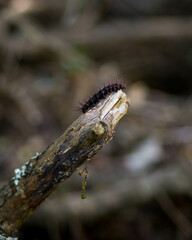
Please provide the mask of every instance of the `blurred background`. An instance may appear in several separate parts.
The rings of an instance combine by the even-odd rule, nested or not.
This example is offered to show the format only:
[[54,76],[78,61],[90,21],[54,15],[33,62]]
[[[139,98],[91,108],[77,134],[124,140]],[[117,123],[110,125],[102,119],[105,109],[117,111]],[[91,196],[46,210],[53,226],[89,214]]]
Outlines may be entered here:
[[77,110],[80,104],[103,84],[121,79],[127,84],[126,92],[131,101],[131,105],[126,116],[119,122],[113,140],[106,146],[88,163],[87,196],[85,200],[81,200],[81,187],[83,178],[76,173],[60,186],[42,204],[23,226],[20,232],[21,239],[36,240],[59,240],[63,239],[80,240],[98,239],[105,240],[174,240],[192,239],[192,91],[192,0],[186,0],[72,0],[0,0],[0,186],[4,185],[14,174],[14,169],[19,168],[30,158],[43,150],[60,135],[81,113]]

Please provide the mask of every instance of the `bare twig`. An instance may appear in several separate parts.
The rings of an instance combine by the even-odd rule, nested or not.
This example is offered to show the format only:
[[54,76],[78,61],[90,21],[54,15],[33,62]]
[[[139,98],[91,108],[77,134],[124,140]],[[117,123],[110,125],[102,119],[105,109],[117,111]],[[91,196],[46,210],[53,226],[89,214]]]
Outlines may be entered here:
[[125,94],[121,90],[116,93],[112,94],[107,98],[99,103],[97,107],[93,108],[85,114],[81,115],[59,138],[40,154],[36,154],[36,156],[32,158],[20,169],[15,169],[15,177],[12,178],[8,185],[4,186],[0,191],[0,227],[3,232],[11,236],[33,212],[38,205],[51,193],[60,182],[66,179],[82,164],[90,159],[104,145],[108,143],[108,141],[112,139],[114,128],[119,120],[127,111],[128,105],[128,101]]
[[165,191],[164,193],[163,193],[157,197],[157,200],[162,208],[169,217],[178,228],[183,234],[187,239],[191,239],[192,235],[192,224],[188,218],[183,214],[181,210],[179,210],[171,199]]

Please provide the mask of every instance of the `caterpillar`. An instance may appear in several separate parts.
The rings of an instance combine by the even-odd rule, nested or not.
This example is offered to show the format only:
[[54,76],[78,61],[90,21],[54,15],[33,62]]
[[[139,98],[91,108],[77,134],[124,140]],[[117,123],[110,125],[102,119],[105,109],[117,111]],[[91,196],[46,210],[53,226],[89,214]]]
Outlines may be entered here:
[[84,104],[82,104],[81,108],[80,108],[83,113],[85,113],[89,110],[97,105],[100,101],[104,99],[109,95],[112,93],[116,92],[122,89],[125,89],[126,87],[124,83],[113,83],[106,86],[105,86],[96,93]]

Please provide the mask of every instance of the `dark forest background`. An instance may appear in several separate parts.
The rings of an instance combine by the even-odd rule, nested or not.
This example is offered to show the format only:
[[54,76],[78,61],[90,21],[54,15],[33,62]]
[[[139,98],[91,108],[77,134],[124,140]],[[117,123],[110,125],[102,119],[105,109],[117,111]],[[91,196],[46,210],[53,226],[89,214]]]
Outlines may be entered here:
[[192,0],[186,0],[97,0],[62,0],[0,0],[0,186],[4,185],[14,174],[14,169],[19,168],[30,158],[42,151],[55,139],[81,114],[78,110],[79,104],[104,84],[122,79],[127,85],[126,92],[131,101],[131,105],[126,116],[119,123],[113,140],[88,163],[87,196],[85,200],[81,200],[81,189],[82,179],[77,172],[69,179],[60,185],[55,191],[36,211],[23,226],[20,232],[21,239],[34,240],[59,240],[63,239],[80,240],[98,239],[105,240],[192,240],[192,91]]

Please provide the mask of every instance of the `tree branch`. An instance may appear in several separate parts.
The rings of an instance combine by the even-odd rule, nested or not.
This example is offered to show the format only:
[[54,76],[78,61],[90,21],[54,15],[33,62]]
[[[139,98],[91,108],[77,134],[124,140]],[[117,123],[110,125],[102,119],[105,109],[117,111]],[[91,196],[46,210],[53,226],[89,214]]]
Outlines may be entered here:
[[116,93],[112,94],[106,99],[101,101],[97,106],[86,113],[81,115],[64,133],[41,153],[31,158],[21,169],[15,169],[15,177],[12,178],[8,185],[4,186],[0,191],[0,229],[5,233],[9,235],[13,235],[15,230],[17,230],[26,219],[32,214],[35,209],[55,188],[60,182],[70,177],[75,170],[86,161],[90,160],[92,156],[98,152],[101,147],[108,143],[108,141],[112,139],[114,128],[119,120],[127,111],[129,101],[121,90]]

